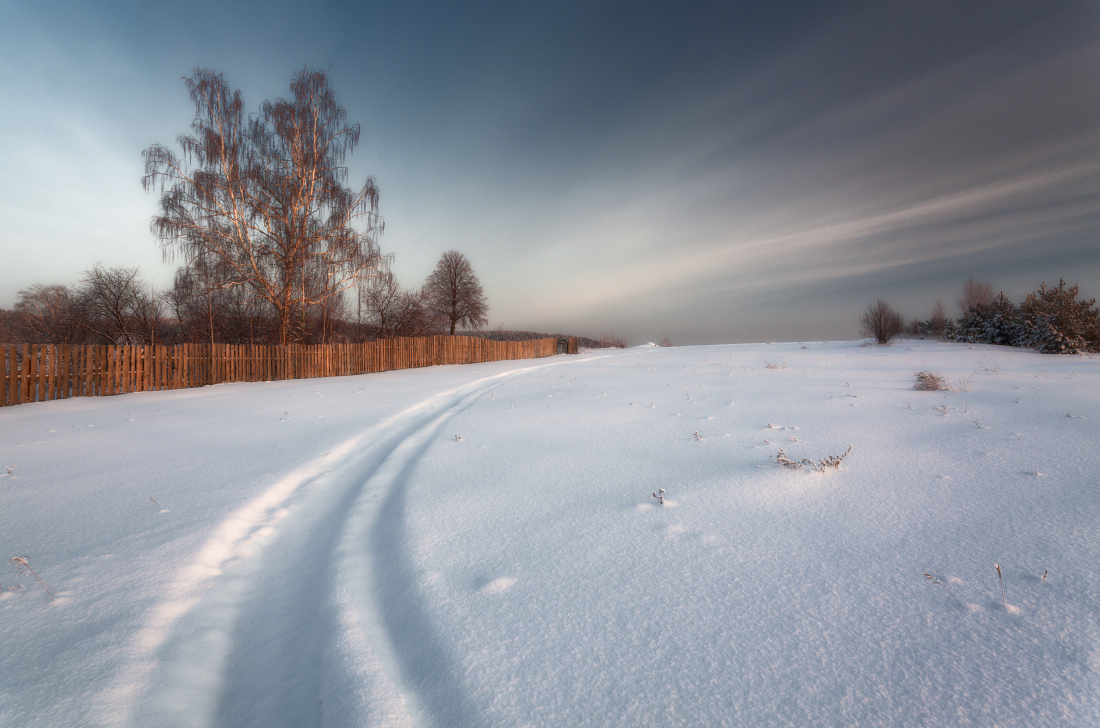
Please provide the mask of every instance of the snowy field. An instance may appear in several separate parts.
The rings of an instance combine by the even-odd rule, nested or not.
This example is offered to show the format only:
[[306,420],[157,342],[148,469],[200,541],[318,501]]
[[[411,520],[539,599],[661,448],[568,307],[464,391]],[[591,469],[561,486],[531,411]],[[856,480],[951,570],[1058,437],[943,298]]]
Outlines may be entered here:
[[[1044,356],[1016,349],[907,341],[886,347],[823,343],[632,349],[566,357],[42,403],[0,410],[0,726],[1002,726],[1098,726],[1100,712],[1100,358]],[[780,448],[795,461],[841,454],[853,446],[838,470],[785,469],[775,461]],[[939,371],[955,391],[913,391],[917,370]],[[58,595],[53,602],[30,573],[19,575],[13,556],[21,556]]]

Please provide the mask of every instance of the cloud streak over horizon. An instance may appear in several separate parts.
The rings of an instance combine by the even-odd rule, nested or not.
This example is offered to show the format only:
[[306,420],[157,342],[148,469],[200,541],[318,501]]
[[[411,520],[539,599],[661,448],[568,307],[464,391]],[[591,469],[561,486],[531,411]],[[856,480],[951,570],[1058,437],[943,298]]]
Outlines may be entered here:
[[[51,50],[11,83],[15,107],[32,111],[0,121],[0,162],[16,173],[0,184],[0,218],[6,226],[0,305],[8,306],[21,286],[75,279],[91,263],[139,265],[162,284],[170,278],[147,226],[157,201],[140,193],[140,149],[184,131],[191,117],[178,76],[196,64],[218,68],[244,90],[248,108],[281,93],[302,61],[329,68],[338,98],[364,129],[363,144],[351,162],[351,180],[377,177],[388,230],[382,241],[406,285],[424,278],[441,251],[455,247],[469,255],[490,296],[490,325],[591,334],[607,331],[637,342],[669,336],[675,343],[855,337],[859,312],[876,298],[887,298],[909,316],[927,316],[938,297],[949,305],[972,273],[1015,297],[1059,276],[1080,284],[1085,295],[1100,295],[1100,12],[1092,3],[846,3],[829,12],[815,4],[703,5],[673,12],[657,4],[479,4],[469,14],[424,2],[396,8],[335,4],[303,21],[287,52],[253,40],[231,48],[202,37],[176,38],[144,68],[131,68],[163,16],[148,8],[116,27],[90,20],[87,34],[40,11],[0,0],[0,16],[7,16],[0,70],[10,72],[35,53],[28,39],[48,39]],[[275,5],[259,21],[277,37],[289,37],[293,6]],[[80,78],[120,75],[118,85],[91,95]],[[112,49],[79,67],[74,58],[97,47]]]

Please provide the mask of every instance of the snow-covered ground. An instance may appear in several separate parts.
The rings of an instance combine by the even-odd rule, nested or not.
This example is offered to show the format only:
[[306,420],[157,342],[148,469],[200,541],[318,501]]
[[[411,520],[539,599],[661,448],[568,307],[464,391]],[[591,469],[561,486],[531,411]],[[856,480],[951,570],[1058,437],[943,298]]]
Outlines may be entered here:
[[[1097,726],[1100,717],[1100,359],[927,342],[904,342],[888,347],[822,343],[635,349],[544,359],[32,404],[0,411],[0,726],[250,726]],[[785,469],[776,463],[780,448],[795,461],[841,454],[852,445],[839,470]],[[956,391],[913,391],[917,370],[941,372]],[[7,559],[24,555],[58,600]]]

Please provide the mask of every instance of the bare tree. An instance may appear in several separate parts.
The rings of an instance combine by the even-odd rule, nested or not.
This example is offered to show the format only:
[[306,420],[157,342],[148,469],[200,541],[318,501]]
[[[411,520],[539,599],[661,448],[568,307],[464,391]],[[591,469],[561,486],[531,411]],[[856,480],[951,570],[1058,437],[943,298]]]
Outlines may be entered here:
[[944,307],[941,300],[937,299],[936,303],[929,320],[929,329],[931,334],[938,338],[942,337],[946,329],[948,321]]
[[150,286],[143,281],[137,268],[118,267],[106,268],[98,263],[92,268],[86,270],[75,292],[72,307],[75,324],[94,336],[113,344],[143,344],[156,342],[158,329],[163,317],[163,305]]
[[458,251],[450,250],[443,254],[425,284],[424,289],[431,311],[449,324],[450,335],[454,335],[458,324],[479,328],[487,323],[488,304],[481,285],[467,257]]
[[338,104],[324,72],[305,68],[291,79],[291,100],[264,101],[259,114],[245,119],[240,93],[229,88],[222,74],[198,68],[185,81],[196,110],[191,135],[180,136],[181,156],[158,143],[145,150],[145,190],[161,189],[160,212],[152,222],[166,257],[183,256],[187,264],[201,270],[218,270],[224,287],[244,287],[274,310],[280,344],[306,335],[307,309],[340,296],[371,273],[381,260],[377,240],[385,225],[378,213],[378,189],[372,177],[356,192],[344,185],[348,174],[342,162],[358,143],[361,128],[347,124],[345,109]]
[[875,338],[879,344],[887,344],[891,340],[901,334],[903,327],[903,321],[901,315],[894,310],[890,305],[880,299],[868,307],[860,319],[861,329],[861,334]]
[[84,333],[74,320],[75,293],[70,286],[34,284],[28,288],[19,291],[12,318],[14,337],[23,342],[36,343],[81,343],[84,339]]
[[16,315],[14,311],[0,309],[0,344],[7,344],[22,343],[21,338],[16,334],[15,319]]
[[625,348],[628,346],[624,338],[605,333],[601,333],[599,341],[597,345],[598,348]]
[[964,285],[960,296],[957,302],[964,314],[969,311],[978,309],[983,306],[988,306],[993,302],[994,296],[992,286],[989,282],[975,280],[971,275]]
[[190,266],[183,266],[177,270],[173,286],[162,295],[171,332],[170,337],[179,342],[200,343],[226,343],[237,344],[270,342],[276,340],[273,331],[274,314],[263,300],[253,296],[250,290],[241,286],[226,286],[215,276]]
[[393,273],[387,269],[383,273],[371,279],[367,285],[361,292],[361,302],[366,315],[366,324],[378,338],[392,338],[402,336],[415,336],[424,335],[431,327],[422,289],[406,289],[401,287]]

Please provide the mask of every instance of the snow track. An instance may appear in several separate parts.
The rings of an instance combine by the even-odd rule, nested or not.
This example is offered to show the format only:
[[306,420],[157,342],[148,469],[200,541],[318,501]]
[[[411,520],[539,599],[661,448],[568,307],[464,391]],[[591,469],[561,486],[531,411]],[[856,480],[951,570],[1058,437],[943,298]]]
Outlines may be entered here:
[[405,484],[417,461],[448,420],[503,383],[562,362],[508,371],[438,394],[378,424],[290,474],[222,522],[191,565],[179,575],[168,598],[148,617],[134,644],[130,669],[121,674],[105,705],[129,705],[127,715],[104,713],[102,723],[142,726],[266,726],[433,725],[464,726],[476,723],[421,606],[406,546],[404,522]]
[[[1100,359],[911,340],[892,347],[821,343],[637,349],[600,355],[402,371],[361,377],[249,384],[60,401],[0,409],[0,467],[15,465],[14,477],[0,476],[0,726],[414,726],[600,726],[859,725],[1048,728],[1100,726],[1100,595],[1096,445],[1100,440]],[[776,452],[813,459],[842,452],[855,443],[839,471],[779,468]],[[960,391],[914,392],[914,371],[939,372]],[[3,560],[24,554],[57,598]]]

